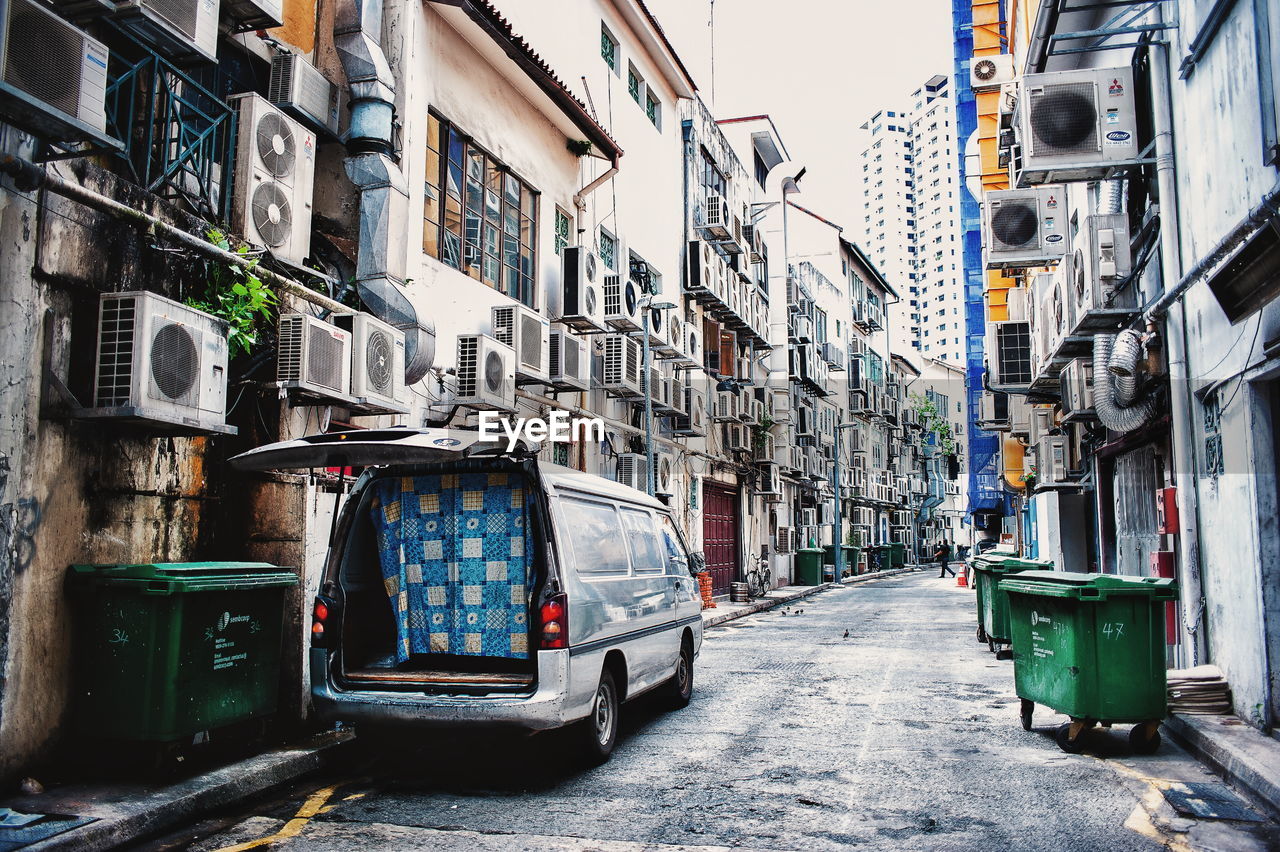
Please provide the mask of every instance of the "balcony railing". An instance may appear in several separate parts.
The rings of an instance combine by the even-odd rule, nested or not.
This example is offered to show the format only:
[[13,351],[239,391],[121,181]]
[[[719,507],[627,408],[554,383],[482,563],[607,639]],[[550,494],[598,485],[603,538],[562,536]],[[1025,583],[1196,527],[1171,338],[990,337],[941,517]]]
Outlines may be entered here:
[[236,135],[236,113],[220,96],[206,87],[209,82],[218,89],[217,78],[201,83],[124,30],[115,31],[123,50],[114,49],[106,94],[106,108],[109,132],[125,143],[120,156],[137,184],[160,197],[181,202],[194,214],[213,221],[224,222],[229,218],[231,198],[230,185]]

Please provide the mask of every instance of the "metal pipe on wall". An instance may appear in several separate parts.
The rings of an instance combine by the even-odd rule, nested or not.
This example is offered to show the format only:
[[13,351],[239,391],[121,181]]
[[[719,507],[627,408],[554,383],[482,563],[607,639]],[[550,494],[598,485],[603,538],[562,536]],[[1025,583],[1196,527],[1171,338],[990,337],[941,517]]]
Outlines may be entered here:
[[[1197,458],[1194,445],[1193,403],[1187,357],[1186,311],[1179,299],[1165,319],[1165,339],[1168,355],[1172,423],[1170,429],[1174,468],[1174,479],[1182,509],[1179,542],[1184,607],[1182,628],[1183,648],[1189,649],[1190,657],[1184,663],[1194,665],[1205,659],[1206,644],[1204,635],[1202,565],[1199,541],[1200,514],[1197,487]],[[1176,292],[1180,284],[1182,265],[1173,139],[1170,46],[1166,43],[1151,45],[1152,110],[1155,135],[1157,188],[1159,200],[1162,287],[1167,295]],[[1156,23],[1163,23],[1165,15],[1158,3],[1153,11]]]

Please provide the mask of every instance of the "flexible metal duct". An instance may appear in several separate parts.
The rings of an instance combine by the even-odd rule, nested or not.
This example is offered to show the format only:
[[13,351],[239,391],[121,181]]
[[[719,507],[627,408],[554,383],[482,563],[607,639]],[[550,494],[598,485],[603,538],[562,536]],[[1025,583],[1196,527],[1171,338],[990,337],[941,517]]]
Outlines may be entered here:
[[1117,406],[1124,407],[1131,405],[1137,396],[1138,385],[1137,364],[1142,355],[1141,339],[1137,332],[1130,330],[1125,330],[1116,335],[1112,342],[1112,352],[1108,362],[1108,370],[1110,374],[1113,391],[1113,400]]
[[350,127],[346,140],[348,155],[343,166],[360,193],[356,286],[365,305],[375,315],[406,333],[406,385],[419,381],[433,365],[435,350],[435,331],[433,322],[421,318],[400,288],[405,284],[407,253],[408,190],[404,176],[393,158],[394,98],[394,76],[380,43],[383,24],[383,0],[339,0],[335,16],[335,44],[350,90]]
[[1152,397],[1146,396],[1125,404],[1118,402],[1116,391],[1117,380],[1136,382],[1138,360],[1141,356],[1141,343],[1136,334],[1125,332],[1118,342],[1116,336],[1099,334],[1093,338],[1093,402],[1098,418],[1107,428],[1117,432],[1129,432],[1139,428],[1151,420],[1156,415],[1156,402]]

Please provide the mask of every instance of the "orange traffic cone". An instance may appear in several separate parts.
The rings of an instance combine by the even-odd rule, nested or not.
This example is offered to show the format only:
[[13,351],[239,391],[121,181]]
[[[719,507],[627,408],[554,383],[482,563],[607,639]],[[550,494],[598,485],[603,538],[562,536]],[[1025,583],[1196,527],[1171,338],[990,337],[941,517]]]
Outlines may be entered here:
[[966,571],[962,570],[957,575],[957,582],[956,584],[958,587],[967,588],[968,586]]

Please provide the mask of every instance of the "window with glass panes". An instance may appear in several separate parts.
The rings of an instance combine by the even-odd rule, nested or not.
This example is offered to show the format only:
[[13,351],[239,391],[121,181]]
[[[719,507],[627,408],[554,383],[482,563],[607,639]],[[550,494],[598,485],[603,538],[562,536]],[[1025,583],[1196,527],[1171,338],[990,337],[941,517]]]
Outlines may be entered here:
[[528,305],[534,305],[535,284],[538,193],[445,120],[433,113],[428,116],[428,138],[424,211],[423,252]]
[[658,128],[660,120],[660,102],[651,94],[646,91],[645,99],[646,103],[645,108],[646,114],[651,122]]
[[616,245],[616,239],[610,234],[602,229],[599,235],[599,254],[601,262],[610,270],[617,271]]
[[601,31],[601,55],[611,69],[617,69],[618,55],[618,43],[602,22]]
[[555,251],[557,255],[561,254],[563,249],[569,244],[570,234],[572,226],[571,218],[568,213],[557,207],[555,211]]
[[641,101],[641,90],[642,80],[638,75],[634,68],[629,68],[627,78],[628,93],[638,105]]

